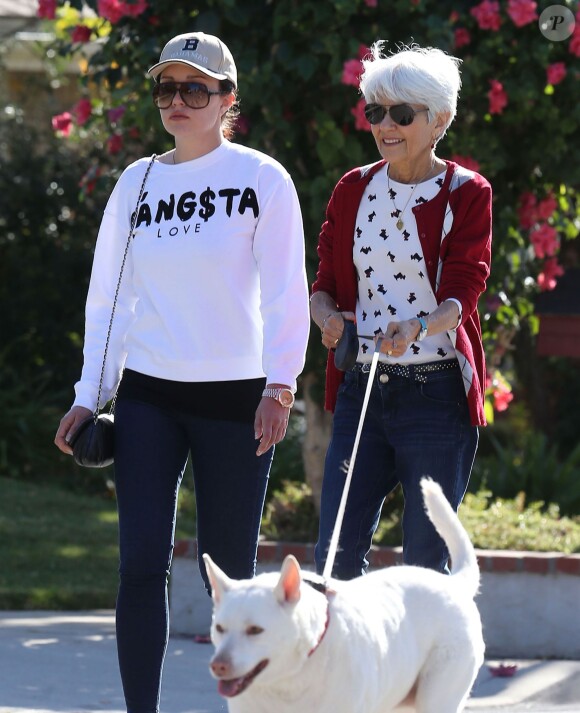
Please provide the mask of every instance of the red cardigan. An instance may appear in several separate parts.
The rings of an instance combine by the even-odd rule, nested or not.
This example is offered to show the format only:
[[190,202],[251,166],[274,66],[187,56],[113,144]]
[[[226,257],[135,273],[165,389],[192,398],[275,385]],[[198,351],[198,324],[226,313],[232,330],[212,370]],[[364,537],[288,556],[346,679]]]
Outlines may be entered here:
[[[447,170],[442,188],[432,200],[413,208],[429,278],[434,291],[439,260],[443,261],[440,284],[435,296],[439,304],[451,296],[462,303],[462,323],[457,329],[456,350],[465,357],[473,372],[467,395],[472,425],[486,425],[484,410],[485,362],[477,305],[478,299],[485,288],[491,262],[491,186],[484,177],[447,160]],[[330,199],[318,243],[319,269],[311,292],[324,291],[334,298],[340,311],[356,311],[357,283],[353,259],[354,232],[359,205],[370,178],[386,164],[383,160],[375,164],[351,170],[337,184]],[[338,388],[345,375],[334,366],[333,352],[329,351],[326,374],[326,409],[334,411]],[[445,208],[448,202],[453,213],[453,224],[444,241],[441,240]],[[455,171],[459,180],[459,186],[450,191],[450,184]]]

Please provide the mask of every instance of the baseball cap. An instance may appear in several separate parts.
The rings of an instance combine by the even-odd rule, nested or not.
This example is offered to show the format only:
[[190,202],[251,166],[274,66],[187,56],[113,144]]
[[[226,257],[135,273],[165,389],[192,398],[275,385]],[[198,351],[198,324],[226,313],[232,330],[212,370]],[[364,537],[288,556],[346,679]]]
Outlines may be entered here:
[[193,32],[179,35],[170,40],[163,49],[158,63],[149,68],[148,74],[156,79],[165,66],[174,63],[182,63],[193,67],[212,77],[222,80],[229,79],[237,88],[237,72],[233,57],[227,46],[217,37],[200,32]]

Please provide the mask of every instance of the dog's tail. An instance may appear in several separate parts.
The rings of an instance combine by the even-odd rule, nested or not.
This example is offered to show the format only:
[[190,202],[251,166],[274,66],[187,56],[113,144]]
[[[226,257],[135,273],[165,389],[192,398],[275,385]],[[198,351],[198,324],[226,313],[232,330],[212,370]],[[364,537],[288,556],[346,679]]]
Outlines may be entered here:
[[476,554],[468,535],[455,512],[444,494],[439,484],[428,478],[422,478],[421,485],[427,514],[449,549],[452,563],[452,576],[462,579],[471,596],[474,597],[478,590],[480,577]]

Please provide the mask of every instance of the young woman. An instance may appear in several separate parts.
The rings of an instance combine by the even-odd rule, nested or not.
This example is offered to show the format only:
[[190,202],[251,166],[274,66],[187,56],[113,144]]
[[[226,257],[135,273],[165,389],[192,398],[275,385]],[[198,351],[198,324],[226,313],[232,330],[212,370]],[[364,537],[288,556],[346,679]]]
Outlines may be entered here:
[[[269,156],[229,142],[238,76],[232,55],[221,39],[200,32],[177,36],[168,42],[149,74],[154,78],[153,97],[165,129],[175,138],[175,148],[153,160],[136,216],[135,226],[116,306],[100,406],[118,390],[115,414],[115,474],[120,536],[120,584],[117,605],[117,634],[120,666],[128,712],[143,713],[158,710],[161,674],[168,633],[167,582],[172,556],[177,494],[188,455],[192,461],[197,508],[198,557],[206,552],[233,578],[248,578],[254,575],[260,522],[274,445],[284,438],[297,378],[303,367],[309,327],[302,219],[294,184],[285,169]],[[108,202],[99,233],[87,301],[84,364],[73,406],[61,422],[54,442],[63,452],[72,453],[68,442],[78,426],[96,407],[103,353],[118,276],[139,191],[151,158],[142,158],[124,170]]]

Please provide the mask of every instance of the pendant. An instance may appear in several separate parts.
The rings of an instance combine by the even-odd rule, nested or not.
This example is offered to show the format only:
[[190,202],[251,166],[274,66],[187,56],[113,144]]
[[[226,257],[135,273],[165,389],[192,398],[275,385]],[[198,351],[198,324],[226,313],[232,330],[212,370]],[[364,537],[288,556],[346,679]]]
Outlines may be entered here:
[[396,226],[399,231],[402,231],[404,224],[403,220],[399,217],[396,223]]

